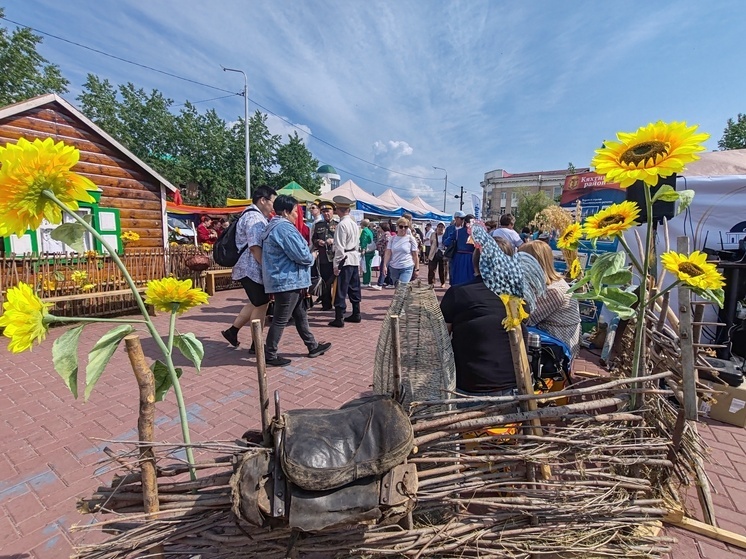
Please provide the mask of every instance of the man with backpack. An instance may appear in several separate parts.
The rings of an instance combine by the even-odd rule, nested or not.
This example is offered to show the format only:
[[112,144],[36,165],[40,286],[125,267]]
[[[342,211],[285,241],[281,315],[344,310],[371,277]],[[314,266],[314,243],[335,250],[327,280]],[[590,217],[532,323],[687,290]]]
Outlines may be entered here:
[[[238,332],[245,325],[256,319],[261,320],[263,325],[266,314],[269,298],[264,289],[262,276],[261,253],[261,238],[273,209],[273,202],[277,195],[275,190],[267,186],[260,186],[253,191],[252,204],[241,214],[236,225],[235,234],[235,245],[239,252],[238,260],[233,267],[232,279],[241,283],[248,297],[249,301],[239,313],[230,328],[222,332],[223,337],[234,347],[239,347]],[[248,353],[254,353],[253,343]]]

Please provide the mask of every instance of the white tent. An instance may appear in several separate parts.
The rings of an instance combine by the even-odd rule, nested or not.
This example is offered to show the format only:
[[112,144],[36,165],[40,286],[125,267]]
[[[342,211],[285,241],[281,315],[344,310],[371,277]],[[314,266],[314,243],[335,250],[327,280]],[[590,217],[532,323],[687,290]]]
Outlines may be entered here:
[[733,176],[746,175],[746,149],[741,149],[737,150],[732,150],[709,152],[700,155],[700,159],[688,164],[683,175],[687,177],[702,176]]
[[452,216],[451,215],[441,211],[424,201],[420,196],[417,196],[409,202],[419,207],[422,211],[431,213],[438,217],[438,219],[445,220],[450,220]]
[[401,215],[402,211],[400,207],[396,204],[390,204],[366,192],[351,180],[347,181],[327,194],[332,199],[336,196],[344,196],[356,202],[356,209],[371,214],[391,217]]
[[410,202],[398,195],[390,188],[376,198],[388,204],[400,207],[409,212],[415,214],[419,214],[424,213],[420,207]]

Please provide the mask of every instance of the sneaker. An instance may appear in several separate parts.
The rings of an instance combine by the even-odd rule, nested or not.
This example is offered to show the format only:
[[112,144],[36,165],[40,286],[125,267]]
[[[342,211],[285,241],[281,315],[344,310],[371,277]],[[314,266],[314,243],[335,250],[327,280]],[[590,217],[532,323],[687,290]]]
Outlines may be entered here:
[[371,285],[370,288],[374,290],[382,290],[382,287],[379,285]]
[[383,288],[386,289],[393,289],[396,288],[392,285],[384,285]]
[[234,347],[238,347],[240,343],[237,338],[237,333],[235,333],[230,329],[221,332],[222,336]]
[[331,342],[324,343],[320,343],[313,349],[309,351],[308,356],[310,358],[314,358],[324,354],[331,346]]
[[272,359],[266,359],[266,365],[274,367],[282,367],[291,364],[291,359],[286,358],[278,356]]

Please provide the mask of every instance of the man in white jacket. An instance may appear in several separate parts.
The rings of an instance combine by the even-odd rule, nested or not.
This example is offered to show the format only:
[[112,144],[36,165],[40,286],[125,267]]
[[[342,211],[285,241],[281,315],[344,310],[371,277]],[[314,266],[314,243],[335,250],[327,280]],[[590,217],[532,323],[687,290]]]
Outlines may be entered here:
[[[343,328],[345,323],[361,323],[360,305],[361,297],[361,289],[359,273],[360,257],[359,246],[360,230],[356,222],[351,218],[350,211],[353,201],[343,196],[335,196],[333,200],[336,206],[336,212],[340,219],[334,234],[334,273],[336,277],[337,285],[336,295],[333,302],[335,311],[335,318],[328,326]],[[352,306],[352,314],[345,318],[346,304],[347,296]]]

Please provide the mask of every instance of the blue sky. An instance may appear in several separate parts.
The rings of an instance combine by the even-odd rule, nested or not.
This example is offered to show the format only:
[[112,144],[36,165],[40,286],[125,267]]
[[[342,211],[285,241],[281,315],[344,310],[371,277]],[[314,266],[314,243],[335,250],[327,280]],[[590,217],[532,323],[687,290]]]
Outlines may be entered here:
[[[601,141],[656,120],[684,120],[711,134],[707,147],[715,150],[728,119],[746,111],[745,3],[741,0],[619,1],[394,1],[178,0],[139,1],[129,0],[0,0],[7,18],[105,52],[220,88],[239,92],[244,85],[242,75],[221,71],[221,65],[245,70],[249,77],[250,112],[261,105],[313,135],[302,134],[314,156],[376,195],[390,186],[407,199],[419,194],[438,207],[443,207],[443,172],[432,167],[446,168],[449,181],[448,210],[454,210],[459,186],[479,195],[484,173],[499,168],[515,173],[587,166]],[[39,51],[58,66],[71,83],[67,99],[74,103],[89,72],[117,84],[130,82],[147,90],[157,89],[178,104],[216,98],[224,93],[121,62],[46,36]],[[229,122],[243,115],[243,99],[232,97],[197,104],[202,111],[212,107]],[[271,131],[286,134],[296,129],[270,114]],[[361,161],[319,140],[388,170]]]

